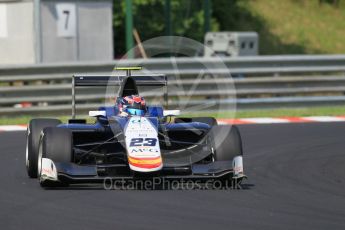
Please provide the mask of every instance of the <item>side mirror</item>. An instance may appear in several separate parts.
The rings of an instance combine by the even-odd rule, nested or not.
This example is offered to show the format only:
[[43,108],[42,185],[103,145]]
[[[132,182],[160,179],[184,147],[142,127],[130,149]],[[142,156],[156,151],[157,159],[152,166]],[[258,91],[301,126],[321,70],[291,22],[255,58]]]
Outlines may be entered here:
[[168,115],[173,116],[179,116],[180,114],[180,110],[164,110],[163,112],[163,116],[170,116]]
[[106,111],[102,110],[98,111],[89,111],[89,116],[92,117],[104,116],[105,118],[106,114]]

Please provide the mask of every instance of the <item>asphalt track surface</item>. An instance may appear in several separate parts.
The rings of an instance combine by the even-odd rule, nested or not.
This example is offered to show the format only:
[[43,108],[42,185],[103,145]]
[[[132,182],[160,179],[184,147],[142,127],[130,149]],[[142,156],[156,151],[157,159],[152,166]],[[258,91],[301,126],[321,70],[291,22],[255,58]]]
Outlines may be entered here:
[[345,122],[328,123],[283,124],[267,125],[244,125],[239,127],[243,138],[245,157],[245,170],[249,178],[245,183],[246,190],[158,190],[152,191],[124,190],[114,190],[108,191],[95,187],[70,188],[65,190],[43,190],[36,180],[27,178],[24,164],[25,132],[12,132],[0,133],[1,158],[0,165],[0,229],[266,229],[345,229]]

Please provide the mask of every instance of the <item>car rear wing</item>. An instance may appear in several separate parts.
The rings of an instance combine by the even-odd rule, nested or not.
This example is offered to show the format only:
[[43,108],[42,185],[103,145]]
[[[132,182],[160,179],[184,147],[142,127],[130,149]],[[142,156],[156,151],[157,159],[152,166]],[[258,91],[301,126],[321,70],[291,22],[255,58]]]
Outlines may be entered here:
[[160,86],[164,87],[164,99],[166,108],[168,108],[168,92],[167,85],[168,87],[167,77],[164,75],[155,74],[145,75],[131,75],[130,70],[138,70],[136,69],[129,69],[125,67],[121,67],[121,69],[117,68],[117,70],[126,70],[127,74],[124,76],[118,76],[96,75],[74,75],[72,78],[72,118],[74,119],[76,116],[76,87],[99,87],[116,86],[120,86],[120,96],[125,96],[133,94],[139,94],[137,86]]
[[[72,84],[76,87],[89,86],[87,87],[93,86],[97,87],[97,86],[101,87],[112,86],[120,86],[124,83],[124,79],[126,79],[126,76],[114,76],[94,75],[74,75],[72,80],[73,80]],[[165,75],[135,75],[131,76],[135,82],[137,86],[166,86],[167,84],[167,79]]]

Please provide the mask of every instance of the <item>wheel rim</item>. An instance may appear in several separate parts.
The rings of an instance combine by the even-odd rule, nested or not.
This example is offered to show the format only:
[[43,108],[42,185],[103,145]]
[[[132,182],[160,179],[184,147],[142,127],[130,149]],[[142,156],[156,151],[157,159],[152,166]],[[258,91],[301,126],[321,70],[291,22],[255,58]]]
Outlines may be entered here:
[[42,132],[39,143],[38,159],[38,164],[37,164],[38,166],[37,171],[38,169],[37,174],[39,178],[41,175],[42,167],[42,163],[43,147],[42,141],[43,137],[43,133]]
[[26,146],[26,167],[28,170],[30,166],[29,155],[29,149],[28,151],[29,147],[28,149],[29,141],[30,130],[28,127],[27,131],[27,135]]

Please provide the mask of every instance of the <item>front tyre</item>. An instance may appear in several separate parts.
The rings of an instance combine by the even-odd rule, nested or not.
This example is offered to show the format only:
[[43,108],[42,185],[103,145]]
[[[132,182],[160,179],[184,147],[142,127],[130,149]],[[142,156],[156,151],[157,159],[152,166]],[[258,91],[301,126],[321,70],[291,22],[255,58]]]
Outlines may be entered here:
[[226,125],[220,125],[222,126],[215,125],[217,126],[213,126],[211,131],[212,133],[213,144],[214,152],[214,159],[217,161],[231,161],[237,156],[243,156],[242,143],[242,141],[240,133],[238,128],[234,125],[230,126]]
[[61,123],[61,121],[56,119],[50,119],[40,118],[38,119],[32,119],[28,125],[27,131],[26,150],[26,167],[28,175],[31,178],[37,178],[38,166],[38,152],[40,136],[42,131],[45,127],[55,127]]
[[[211,131],[212,135],[214,152],[214,161],[230,161],[234,163],[234,158],[238,156],[243,156],[242,141],[240,133],[238,128],[234,125],[230,126],[223,125],[221,126],[214,126]],[[241,176],[237,177],[233,172],[232,177],[225,177],[220,180],[222,184],[225,188],[239,189],[243,188],[241,186],[242,181],[245,177]]]
[[[41,137],[39,150],[38,165],[38,173],[40,177],[42,166],[42,158],[48,158],[54,162],[63,163],[68,163],[72,162],[73,158],[73,143],[72,134],[71,130],[63,128],[52,127],[48,127],[43,130]],[[68,184],[60,182],[55,183],[57,182],[40,181],[41,186],[44,187],[67,186]]]

